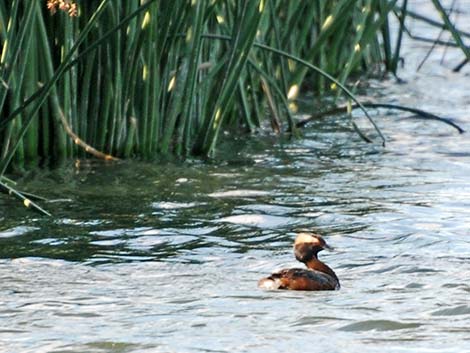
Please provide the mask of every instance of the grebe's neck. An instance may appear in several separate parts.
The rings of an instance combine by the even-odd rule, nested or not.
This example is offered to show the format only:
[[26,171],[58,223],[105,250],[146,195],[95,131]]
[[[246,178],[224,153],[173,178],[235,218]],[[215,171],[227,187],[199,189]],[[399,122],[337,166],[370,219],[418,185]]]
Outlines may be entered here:
[[313,258],[305,263],[308,268],[314,270],[321,272],[322,272],[329,275],[335,279],[339,282],[338,278],[333,270],[327,265],[321,261],[316,257],[313,257]]

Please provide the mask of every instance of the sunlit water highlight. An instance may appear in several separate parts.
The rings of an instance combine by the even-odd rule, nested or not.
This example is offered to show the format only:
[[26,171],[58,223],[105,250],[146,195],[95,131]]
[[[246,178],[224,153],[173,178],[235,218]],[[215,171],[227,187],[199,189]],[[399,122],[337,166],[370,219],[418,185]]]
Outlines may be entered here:
[[[27,189],[60,201],[44,205],[54,214],[52,221],[24,210],[9,198],[0,197],[0,352],[260,352],[461,352],[470,351],[470,145],[469,133],[461,135],[441,124],[407,119],[383,110],[375,117],[389,140],[386,147],[362,143],[345,121],[332,119],[310,125],[302,139],[283,141],[267,136],[228,143],[221,150],[225,157],[213,163],[166,164],[128,163],[104,166],[95,163],[44,174],[26,183]],[[388,102],[398,102],[454,117],[456,122],[470,131],[468,73],[452,74],[447,67],[435,72],[440,57],[435,57],[418,75],[412,70],[422,54],[417,50],[406,56],[410,67],[401,74],[410,83],[403,85],[377,83]],[[295,228],[312,228],[324,235],[337,251],[321,256],[341,278],[342,290],[335,292],[267,292],[256,289],[256,280],[278,268],[296,266],[291,249]]]

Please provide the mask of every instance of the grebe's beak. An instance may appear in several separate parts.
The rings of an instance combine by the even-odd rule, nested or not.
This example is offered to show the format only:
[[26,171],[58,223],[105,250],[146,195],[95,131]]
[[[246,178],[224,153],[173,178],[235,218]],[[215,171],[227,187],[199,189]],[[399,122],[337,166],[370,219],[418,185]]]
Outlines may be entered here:
[[327,250],[328,251],[332,251],[336,250],[325,242],[325,246],[324,244],[323,249]]

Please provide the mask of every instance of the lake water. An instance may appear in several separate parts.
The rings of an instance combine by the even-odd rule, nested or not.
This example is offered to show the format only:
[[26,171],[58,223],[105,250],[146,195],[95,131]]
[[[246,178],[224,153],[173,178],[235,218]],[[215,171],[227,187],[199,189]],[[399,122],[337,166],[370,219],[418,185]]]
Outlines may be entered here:
[[[406,114],[384,111],[372,112],[387,138],[387,147],[361,142],[344,120],[331,118],[308,126],[300,140],[281,140],[268,135],[225,142],[217,159],[210,163],[197,162],[156,164],[133,162],[104,165],[99,162],[82,162],[80,166],[42,172],[21,185],[25,188],[57,201],[44,204],[54,218],[40,217],[6,196],[0,197],[0,352],[352,352],[470,352],[470,137],[440,123],[406,118]],[[450,118],[470,132],[470,67],[457,74],[450,71],[463,57],[459,52],[447,50],[444,63],[440,63],[444,48],[437,49],[418,74],[415,69],[429,46],[410,42],[405,49],[406,65],[399,75],[408,82],[399,86],[393,81],[371,82],[373,95],[382,102],[391,102],[421,108]],[[260,291],[256,286],[257,280],[279,268],[297,266],[291,249],[297,228],[310,228],[322,234],[337,251],[321,254],[321,258],[337,272],[343,288],[335,292],[314,292]]]

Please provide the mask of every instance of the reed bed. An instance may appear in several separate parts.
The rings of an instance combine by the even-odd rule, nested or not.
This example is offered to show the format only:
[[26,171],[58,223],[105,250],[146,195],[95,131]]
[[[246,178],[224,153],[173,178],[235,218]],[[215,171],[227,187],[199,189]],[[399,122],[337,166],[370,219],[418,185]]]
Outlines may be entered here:
[[[72,0],[0,1],[0,177],[9,167],[21,170],[44,161],[58,161],[90,155],[106,159],[135,157],[150,158],[161,156],[212,156],[223,131],[248,133],[269,125],[275,133],[296,133],[295,102],[300,92],[307,89],[321,95],[345,96],[356,100],[347,87],[351,77],[372,70],[397,72],[402,34],[406,29],[407,1],[387,0],[336,0],[332,1],[242,0],[194,1],[118,0],[86,1]],[[444,14],[442,26],[449,31],[468,59],[468,49],[463,43],[461,33]],[[389,16],[398,16],[400,23],[399,34],[392,37]],[[446,13],[438,0],[432,0],[438,11]],[[372,139],[356,129],[366,140]]]

